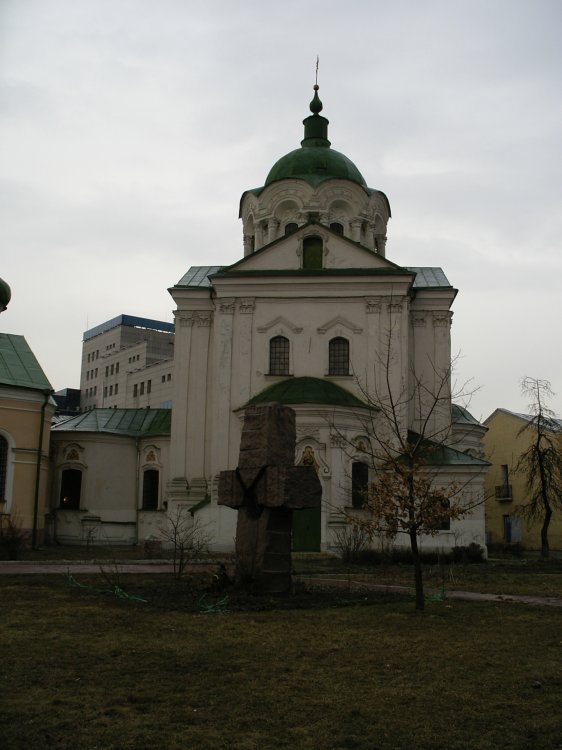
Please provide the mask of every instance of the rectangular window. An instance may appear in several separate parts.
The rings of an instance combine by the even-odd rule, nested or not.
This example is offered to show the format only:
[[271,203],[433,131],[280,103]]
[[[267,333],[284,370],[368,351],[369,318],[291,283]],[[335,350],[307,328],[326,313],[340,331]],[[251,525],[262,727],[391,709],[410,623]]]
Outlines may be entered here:
[[138,384],[134,384],[133,389],[133,397],[137,397],[138,393]]
[[87,371],[86,376],[86,377],[87,382],[90,378],[90,373],[91,372]]
[[97,386],[94,386],[94,395],[97,395]]
[[107,397],[107,386],[105,386],[104,389],[103,394],[104,398]]
[[90,360],[90,355],[91,357],[90,353],[88,353],[87,357],[87,361],[89,364]]
[[114,373],[114,364],[112,364],[110,370],[110,374],[113,375]]
[[145,387],[144,381],[140,383],[140,395],[143,395],[144,393],[144,385]]
[[109,375],[109,366],[106,366],[105,371],[105,377],[107,378]]
[[167,381],[171,381],[171,374],[168,374],[167,377]]
[[147,383],[147,394],[150,394],[151,392],[151,380],[148,380]]
[[98,375],[98,368],[95,368],[95,377],[99,376]]
[[163,383],[166,381],[166,376],[164,375],[162,375],[161,380],[162,384]]
[[118,393],[118,384],[115,384],[115,387],[114,392],[116,396]]
[[112,396],[113,394],[113,385],[110,385],[109,388],[109,395]]
[[363,462],[352,462],[352,507],[358,509],[362,508],[367,499],[368,493],[368,473],[369,475],[368,465]]
[[116,363],[115,368],[115,373],[118,374],[119,372],[119,363],[120,362]]

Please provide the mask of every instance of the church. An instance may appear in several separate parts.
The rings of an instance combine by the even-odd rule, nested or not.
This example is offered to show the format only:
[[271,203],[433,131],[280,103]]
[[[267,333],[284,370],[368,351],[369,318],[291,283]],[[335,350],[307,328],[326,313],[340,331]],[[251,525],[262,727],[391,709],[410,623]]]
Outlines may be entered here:
[[[313,464],[322,483],[322,507],[294,513],[294,550],[334,550],[339,532],[360,509],[369,479],[371,429],[382,401],[396,403],[395,428],[401,435],[412,431],[440,438],[442,463],[439,469],[444,480],[457,482],[467,503],[475,506],[471,514],[421,541],[424,548],[445,549],[474,542],[485,548],[483,428],[466,410],[451,403],[449,378],[451,362],[451,308],[457,293],[439,267],[401,267],[386,256],[387,229],[392,213],[385,193],[369,187],[355,163],[332,147],[316,84],[300,147],[280,158],[271,168],[262,187],[246,190],[239,201],[244,243],[240,260],[229,266],[191,267],[169,291],[176,305],[171,424],[167,435],[152,436],[144,452],[157,457],[158,474],[148,508],[142,500],[143,478],[131,457],[130,524],[137,524],[132,538],[139,542],[149,529],[169,515],[185,508],[210,531],[216,551],[233,549],[237,512],[216,503],[219,471],[236,468],[245,409],[250,405],[277,401],[295,409],[297,429],[296,464]],[[59,467],[73,468],[64,449],[70,445],[84,468],[89,458],[80,451],[80,426],[68,424],[57,427],[52,435],[59,448]],[[98,490],[97,501],[109,509],[118,499],[103,501]],[[141,461],[139,470],[155,472],[155,467]],[[98,518],[92,503],[87,503],[88,512]],[[105,482],[106,493],[111,493],[111,482]]]
[[[440,268],[403,268],[386,257],[387,226],[392,213],[386,194],[368,186],[358,168],[346,156],[332,148],[316,85],[300,147],[279,159],[270,170],[263,186],[245,191],[239,204],[243,231],[243,258],[229,267],[192,267],[170,291],[176,304],[175,367],[168,504],[200,505],[206,501],[216,540],[226,545],[234,536],[234,514],[216,505],[216,477],[221,469],[236,467],[245,406],[278,401],[295,409],[297,422],[296,463],[314,463],[323,486],[322,509],[295,513],[294,543],[296,549],[331,549],[348,512],[361,504],[361,487],[368,481],[369,425],[383,383],[395,392],[404,391],[411,396],[399,415],[401,430],[418,429],[427,415],[415,407],[416,386],[433,395],[443,388],[451,363],[450,331],[452,303],[457,293]],[[431,434],[448,435],[450,466],[472,498],[483,496],[484,468],[480,439],[483,431],[469,415],[446,400],[431,415]],[[453,528],[441,532],[431,544],[452,547],[454,539],[485,544],[483,507]]]

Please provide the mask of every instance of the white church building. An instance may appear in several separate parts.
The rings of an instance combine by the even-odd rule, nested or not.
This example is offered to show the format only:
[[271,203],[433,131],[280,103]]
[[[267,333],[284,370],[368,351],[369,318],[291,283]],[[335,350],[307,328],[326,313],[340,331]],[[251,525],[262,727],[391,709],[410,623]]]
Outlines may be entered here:
[[[483,492],[486,467],[481,441],[485,429],[463,409],[450,404],[447,377],[451,363],[451,307],[457,293],[439,267],[409,268],[399,266],[386,256],[387,226],[392,212],[385,193],[368,187],[360,171],[347,157],[332,148],[316,85],[300,147],[276,161],[262,187],[245,191],[239,208],[243,229],[243,257],[231,266],[191,267],[170,291],[176,306],[171,429],[145,436],[141,464],[131,455],[132,487],[126,508],[116,508],[120,500],[97,497],[73,502],[73,510],[105,521],[95,505],[102,503],[107,517],[113,502],[113,519],[130,526],[122,541],[140,541],[180,507],[187,509],[211,530],[214,549],[233,549],[237,511],[217,504],[218,473],[237,466],[244,410],[250,404],[278,401],[295,409],[297,425],[296,462],[315,465],[323,487],[322,508],[294,513],[294,548],[298,550],[334,549],[336,535],[351,513],[360,511],[361,493],[369,478],[369,426],[376,417],[376,401],[390,392],[409,394],[397,414],[397,430],[419,432],[434,393],[444,393],[423,434],[441,436],[448,447],[439,454],[443,457],[442,476],[458,484],[466,502],[477,505],[470,515],[422,541],[422,548],[448,548],[473,542],[485,547]],[[75,468],[88,467],[87,440],[82,440],[79,417],[54,429],[53,438],[58,448],[53,497],[54,514],[68,512],[61,508],[61,471],[70,469],[66,446],[80,459]],[[149,508],[144,501],[144,470],[152,472]],[[108,444],[117,450],[114,434]],[[106,493],[111,493],[111,482],[105,482]],[[133,435],[127,450],[133,452]],[[114,451],[111,463],[119,465]],[[66,515],[67,529],[74,525]]]

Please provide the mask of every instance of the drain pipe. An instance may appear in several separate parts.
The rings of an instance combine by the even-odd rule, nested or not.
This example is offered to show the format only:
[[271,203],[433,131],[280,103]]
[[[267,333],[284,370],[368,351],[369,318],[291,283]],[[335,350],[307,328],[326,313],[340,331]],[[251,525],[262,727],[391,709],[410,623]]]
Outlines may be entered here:
[[44,399],[41,410],[39,433],[37,452],[36,472],[34,498],[33,522],[32,531],[32,549],[37,549],[37,532],[38,514],[41,466],[43,437],[45,421],[45,411],[50,398],[55,391],[48,389],[43,391]]
[[135,441],[136,449],[136,483],[134,497],[135,495],[135,533],[134,546],[138,546],[139,542],[139,517],[140,495],[140,465],[141,461],[140,450],[140,442],[138,437]]

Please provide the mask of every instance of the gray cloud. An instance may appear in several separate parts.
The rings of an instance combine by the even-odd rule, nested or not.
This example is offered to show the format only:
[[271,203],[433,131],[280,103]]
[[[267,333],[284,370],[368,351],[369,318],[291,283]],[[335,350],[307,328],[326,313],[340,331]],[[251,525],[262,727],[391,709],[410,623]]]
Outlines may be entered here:
[[497,406],[521,409],[517,378],[528,373],[552,378],[555,390],[561,391],[562,358],[550,342],[559,315],[560,241],[561,53],[558,39],[562,7],[557,0],[516,3],[507,0],[460,2],[399,0],[391,4],[361,0],[329,9],[318,0],[273,6],[256,0],[194,2],[172,1],[5,0],[0,9],[0,137],[3,147],[0,207],[3,259],[1,274],[14,288],[14,299],[1,321],[3,329],[26,335],[56,388],[77,384],[82,330],[124,311],[171,320],[172,301],[166,290],[192,264],[233,262],[242,254],[241,231],[236,218],[242,191],[262,184],[272,163],[299,143],[313,83],[315,55],[320,54],[320,85],[333,146],[355,161],[370,185],[386,191],[393,209],[388,246],[389,257],[402,264],[441,265],[460,292],[455,305],[454,344],[465,353],[458,367],[484,386],[474,399],[475,412],[484,416]]

